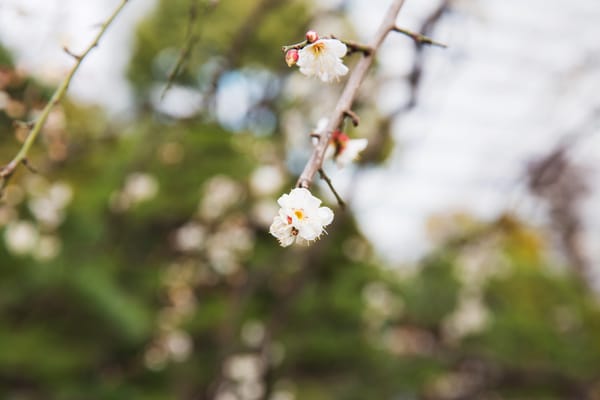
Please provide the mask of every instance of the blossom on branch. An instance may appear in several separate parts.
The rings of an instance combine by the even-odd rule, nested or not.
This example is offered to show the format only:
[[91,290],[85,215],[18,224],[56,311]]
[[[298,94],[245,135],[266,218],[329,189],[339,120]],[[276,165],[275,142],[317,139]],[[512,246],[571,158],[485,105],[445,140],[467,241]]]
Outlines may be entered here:
[[336,39],[319,39],[299,50],[297,64],[300,68],[300,72],[308,76],[316,76],[324,82],[330,82],[338,79],[348,73],[348,69],[343,63],[341,58],[345,56],[347,52],[347,48],[345,44]]
[[310,191],[304,188],[295,188],[288,194],[284,194],[277,200],[280,207],[278,215],[274,217],[273,223],[270,227],[270,233],[277,238],[281,246],[286,247],[292,244],[296,241],[301,244],[308,244],[308,242],[318,239],[324,231],[324,227],[330,224],[333,220],[334,215],[331,209],[327,207],[320,207],[322,201],[311,194]]
[[325,153],[325,158],[333,158],[339,168],[342,168],[359,158],[359,153],[366,149],[368,144],[368,140],[364,138],[358,139],[351,139],[342,131],[337,130],[333,132],[331,140]]
[[[339,168],[342,168],[359,158],[360,153],[365,150],[368,144],[368,139],[363,138],[359,139],[350,139],[347,134],[339,130],[335,130],[332,134],[327,148],[324,155],[325,159],[333,158]],[[321,118],[314,133],[319,136],[325,133],[326,127],[328,122],[328,118]],[[316,146],[316,142],[314,137],[313,141]]]

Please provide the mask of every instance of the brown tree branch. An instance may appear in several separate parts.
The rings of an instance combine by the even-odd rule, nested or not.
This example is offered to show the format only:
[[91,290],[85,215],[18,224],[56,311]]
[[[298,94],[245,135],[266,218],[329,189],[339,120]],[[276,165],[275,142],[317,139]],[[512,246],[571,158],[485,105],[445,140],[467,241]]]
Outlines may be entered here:
[[298,180],[297,187],[302,187],[306,188],[310,187],[315,175],[322,167],[325,153],[332,134],[335,130],[339,128],[348,111],[351,109],[359,88],[373,62],[376,53],[388,33],[396,27],[395,20],[405,0],[393,0],[389,7],[370,47],[372,51],[359,60],[346,85],[332,115],[329,119],[324,133],[320,136],[319,141]]

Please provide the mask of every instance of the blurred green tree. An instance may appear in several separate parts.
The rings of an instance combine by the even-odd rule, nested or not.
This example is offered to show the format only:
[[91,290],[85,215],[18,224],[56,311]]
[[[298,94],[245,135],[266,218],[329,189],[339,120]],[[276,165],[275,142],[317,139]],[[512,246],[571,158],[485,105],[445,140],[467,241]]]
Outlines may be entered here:
[[[451,232],[416,266],[389,266],[378,259],[348,213],[339,212],[327,236],[309,248],[280,249],[268,232],[277,196],[294,184],[286,160],[283,113],[297,103],[284,93],[287,72],[279,46],[301,37],[310,18],[310,5],[300,1],[219,2],[213,9],[197,1],[197,14],[190,15],[194,2],[161,0],[153,13],[140,25],[128,74],[137,94],[134,114],[130,121],[114,121],[96,107],[66,102],[55,109],[31,158],[40,173],[21,170],[6,189],[0,209],[3,243],[0,247],[0,397],[10,399],[325,399],[600,398],[600,316],[596,298],[570,271],[548,257],[543,236],[509,215],[487,224],[463,217],[449,217]],[[1,158],[10,160],[25,132],[14,122],[34,114],[48,100],[52,90],[15,70],[6,51],[0,49],[0,92],[9,100],[0,113]],[[200,106],[183,115],[167,111],[158,96],[178,58],[189,29],[197,36],[171,90],[183,89],[202,98]],[[219,91],[239,83],[253,92],[247,110],[235,121],[224,120],[217,113]]]

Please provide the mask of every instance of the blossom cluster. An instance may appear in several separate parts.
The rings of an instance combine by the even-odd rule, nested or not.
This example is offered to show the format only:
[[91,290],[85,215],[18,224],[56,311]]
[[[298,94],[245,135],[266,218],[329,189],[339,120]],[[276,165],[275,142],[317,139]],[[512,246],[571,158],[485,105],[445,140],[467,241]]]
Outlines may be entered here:
[[327,38],[321,39],[315,31],[308,31],[306,35],[306,41],[298,45],[297,48],[292,48],[287,51],[285,57],[286,63],[290,66],[297,65],[302,73],[310,77],[314,76],[325,82],[337,81],[342,76],[348,74],[348,67],[343,64],[342,58],[346,55],[347,51],[346,45],[337,39]]
[[[270,232],[279,242],[281,246],[286,247],[294,243],[307,244],[319,238],[325,231],[325,227],[332,223],[334,216],[333,211],[327,207],[321,207],[321,200],[311,194],[307,188],[293,188],[289,194],[284,194],[277,200],[280,208],[270,227]],[[305,41],[295,45],[283,47],[286,51],[285,60],[289,67],[297,65],[301,73],[310,77],[314,76],[325,82],[337,81],[342,76],[348,74],[348,68],[343,63],[342,58],[347,54],[347,47],[343,42],[332,38],[320,38],[316,32],[311,30],[307,32]],[[338,167],[342,168],[357,158],[367,145],[367,139],[350,139],[348,135],[339,129],[335,130],[328,135],[326,130],[328,123],[328,119],[321,119],[313,135],[316,144],[323,134],[330,138],[324,155],[326,159],[333,159]]]

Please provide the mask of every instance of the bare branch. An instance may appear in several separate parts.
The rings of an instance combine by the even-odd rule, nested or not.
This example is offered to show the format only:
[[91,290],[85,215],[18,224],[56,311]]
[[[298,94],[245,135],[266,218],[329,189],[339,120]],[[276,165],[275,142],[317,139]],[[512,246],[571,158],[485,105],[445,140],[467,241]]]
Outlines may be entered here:
[[440,42],[435,41],[432,39],[422,34],[413,32],[406,29],[395,26],[393,30],[396,32],[401,33],[413,39],[417,43],[423,45],[423,44],[436,46],[444,48],[447,48],[447,45]]
[[356,113],[355,113],[351,110],[345,110],[344,112],[344,116],[350,118],[354,126],[357,127],[360,123],[360,119]]
[[301,42],[300,42],[290,45],[282,46],[282,52],[284,52],[284,53],[292,49],[300,49],[307,45],[309,41],[305,40]]
[[396,18],[405,0],[393,0],[389,7],[370,47],[372,51],[359,60],[350,76],[333,113],[329,120],[326,128],[313,152],[297,182],[297,187],[309,187],[313,180],[316,173],[322,168],[325,152],[333,132],[340,127],[348,110],[351,110],[353,102],[357,95],[360,86],[373,62],[376,52],[389,32],[394,30]]
[[[190,58],[193,49],[199,39],[199,34],[197,33],[195,28],[199,13],[198,10],[198,0],[191,0],[188,15],[187,30],[186,28],[185,42],[179,53],[178,59],[171,69],[167,78],[166,84],[161,94],[160,99],[162,100],[168,91],[172,86],[176,77],[179,75],[186,61]],[[218,0],[212,0],[207,2],[206,7],[206,12],[213,11],[218,3]]]
[[81,55],[78,55],[72,52],[68,47],[64,46],[63,49],[63,50],[66,54],[70,56],[76,60],[80,60],[82,58]]
[[82,62],[91,51],[92,49],[96,47],[108,28],[129,0],[122,0],[118,6],[100,27],[100,30],[94,39],[86,49],[79,55],[72,54],[66,47],[64,50],[75,59],[75,63],[63,81],[53,94],[50,100],[46,105],[38,118],[33,124],[29,133],[18,153],[9,163],[0,170],[0,191],[4,188],[10,178],[14,173],[20,163],[30,168],[27,158],[28,153],[43,128],[53,107],[59,103],[64,97],[71,82]]
[[330,178],[326,174],[322,168],[320,169],[319,170],[320,178],[324,180],[334,195],[339,205],[342,209],[344,209],[346,204],[345,203],[334,187],[332,182]]
[[217,89],[218,83],[221,77],[231,68],[237,66],[248,40],[253,37],[252,33],[259,27],[263,19],[267,17],[272,10],[284,2],[282,0],[261,0],[248,15],[238,30],[234,34],[228,50],[223,57],[223,61],[211,77],[210,82],[206,91],[203,95],[207,101],[212,101]]
[[31,172],[37,174],[38,172],[36,168],[31,164],[27,158],[25,158],[20,162]]

